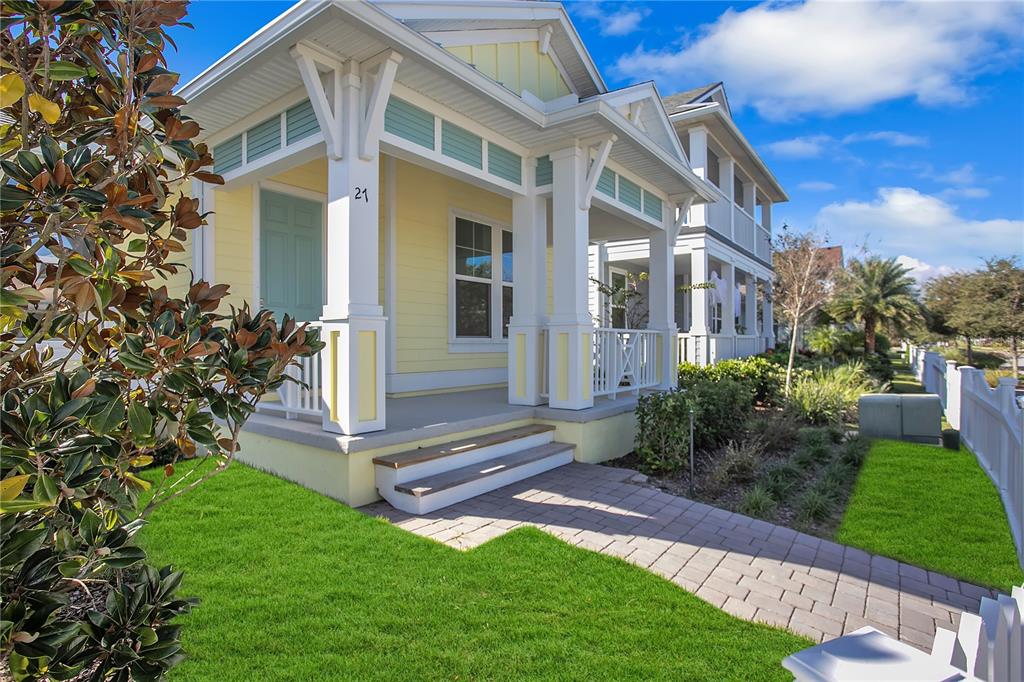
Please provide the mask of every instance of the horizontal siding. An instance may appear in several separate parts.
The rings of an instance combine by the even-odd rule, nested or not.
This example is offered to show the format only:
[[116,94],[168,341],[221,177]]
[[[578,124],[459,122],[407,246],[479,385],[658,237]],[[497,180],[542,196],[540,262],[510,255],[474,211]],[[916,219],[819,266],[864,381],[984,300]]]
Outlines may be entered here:
[[662,220],[663,212],[662,200],[644,189],[643,194],[643,213],[656,220]]
[[286,142],[289,146],[294,142],[314,134],[319,131],[319,125],[312,104],[308,99],[286,111]]
[[238,135],[230,139],[215,146],[213,150],[214,160],[214,172],[220,174],[231,170],[240,167],[242,163],[242,136]]
[[641,211],[641,190],[640,186],[627,179],[619,176],[619,201],[637,211]]
[[435,149],[435,139],[434,116],[428,112],[405,101],[395,97],[391,97],[385,111],[384,129],[388,132],[431,150]]
[[280,116],[276,116],[252,128],[247,131],[246,153],[247,163],[280,149],[281,144]]
[[482,154],[483,141],[480,137],[458,126],[447,121],[442,121],[442,154],[449,157],[463,162],[478,169],[483,169]]
[[597,187],[596,185],[597,190],[610,197],[615,199],[615,182],[616,174],[608,168],[604,168],[598,180]]
[[550,156],[546,155],[537,158],[536,167],[536,185],[541,186],[551,184],[553,180],[553,165]]
[[522,157],[498,145],[488,142],[488,173],[517,184],[522,184]]

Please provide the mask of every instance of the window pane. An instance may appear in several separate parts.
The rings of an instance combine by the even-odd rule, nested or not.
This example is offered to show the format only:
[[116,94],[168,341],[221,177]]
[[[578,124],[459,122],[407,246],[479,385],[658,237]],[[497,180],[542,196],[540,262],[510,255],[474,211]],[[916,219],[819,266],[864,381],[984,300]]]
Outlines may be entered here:
[[611,317],[612,327],[616,329],[623,329],[626,327],[625,316],[625,308],[621,307],[614,307],[611,312]]
[[490,337],[490,285],[484,283],[456,280],[455,284],[456,302],[456,335],[460,337]]
[[611,276],[611,286],[615,292],[610,299],[613,306],[624,306],[626,302],[626,294],[627,280],[624,274],[613,272]]
[[707,161],[708,165],[707,172],[707,177],[710,182],[719,187],[721,187],[719,176],[719,160],[716,154],[712,150],[708,149],[707,152]]
[[509,286],[502,286],[502,313],[503,337],[507,338],[509,334],[509,327],[510,319],[513,313],[513,288]]
[[491,279],[491,228],[486,225],[456,218],[456,242],[455,246],[456,268],[456,274]]
[[502,279],[506,282],[513,282],[513,252],[512,233],[509,231],[502,231]]

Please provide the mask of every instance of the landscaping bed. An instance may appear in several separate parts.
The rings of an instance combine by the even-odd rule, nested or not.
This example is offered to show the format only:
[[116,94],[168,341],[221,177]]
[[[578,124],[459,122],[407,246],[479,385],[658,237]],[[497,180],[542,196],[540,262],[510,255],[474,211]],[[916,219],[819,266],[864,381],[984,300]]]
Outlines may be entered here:
[[535,529],[518,529],[465,553],[412,534],[291,483],[236,463],[206,484],[155,511],[140,540],[157,564],[170,563],[186,574],[180,591],[201,601],[191,614],[180,619],[187,658],[170,676],[179,680],[496,679],[596,679],[791,680],[780,664],[784,657],[812,645],[811,641],[779,629],[739,620],[659,577],[623,561],[574,547]]

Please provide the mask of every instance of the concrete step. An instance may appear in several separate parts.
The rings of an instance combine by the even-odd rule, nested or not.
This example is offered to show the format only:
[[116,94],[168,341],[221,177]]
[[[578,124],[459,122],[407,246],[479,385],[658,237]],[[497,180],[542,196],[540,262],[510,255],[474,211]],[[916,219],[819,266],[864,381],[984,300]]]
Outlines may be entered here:
[[400,510],[416,514],[428,513],[569,463],[574,459],[574,445],[560,442],[550,442],[545,444],[528,448],[404,483],[397,483],[389,490],[378,486],[379,491],[386,500]]

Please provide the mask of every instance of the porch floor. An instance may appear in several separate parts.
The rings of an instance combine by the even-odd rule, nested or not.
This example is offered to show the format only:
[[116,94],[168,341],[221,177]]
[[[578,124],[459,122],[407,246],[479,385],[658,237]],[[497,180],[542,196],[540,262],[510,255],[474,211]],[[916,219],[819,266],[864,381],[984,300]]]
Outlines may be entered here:
[[605,418],[634,410],[637,399],[628,393],[614,398],[606,397],[596,398],[594,407],[583,410],[554,409],[547,406],[525,406],[508,404],[507,388],[491,388],[422,396],[386,399],[385,404],[387,426],[385,430],[352,436],[331,433],[323,430],[320,419],[314,416],[301,416],[295,419],[286,419],[278,407],[264,407],[245,424],[246,431],[314,446],[350,453],[499,425],[521,420],[542,419],[582,423]]
[[361,508],[368,515],[384,517],[401,528],[460,549],[469,549],[520,526],[535,526],[580,547],[622,558],[660,575],[739,618],[773,624],[822,641],[870,625],[928,652],[937,626],[956,631],[962,610],[978,613],[981,596],[993,597],[992,591],[924,569],[647,487],[635,471],[575,462],[428,514],[411,516],[381,501]]

